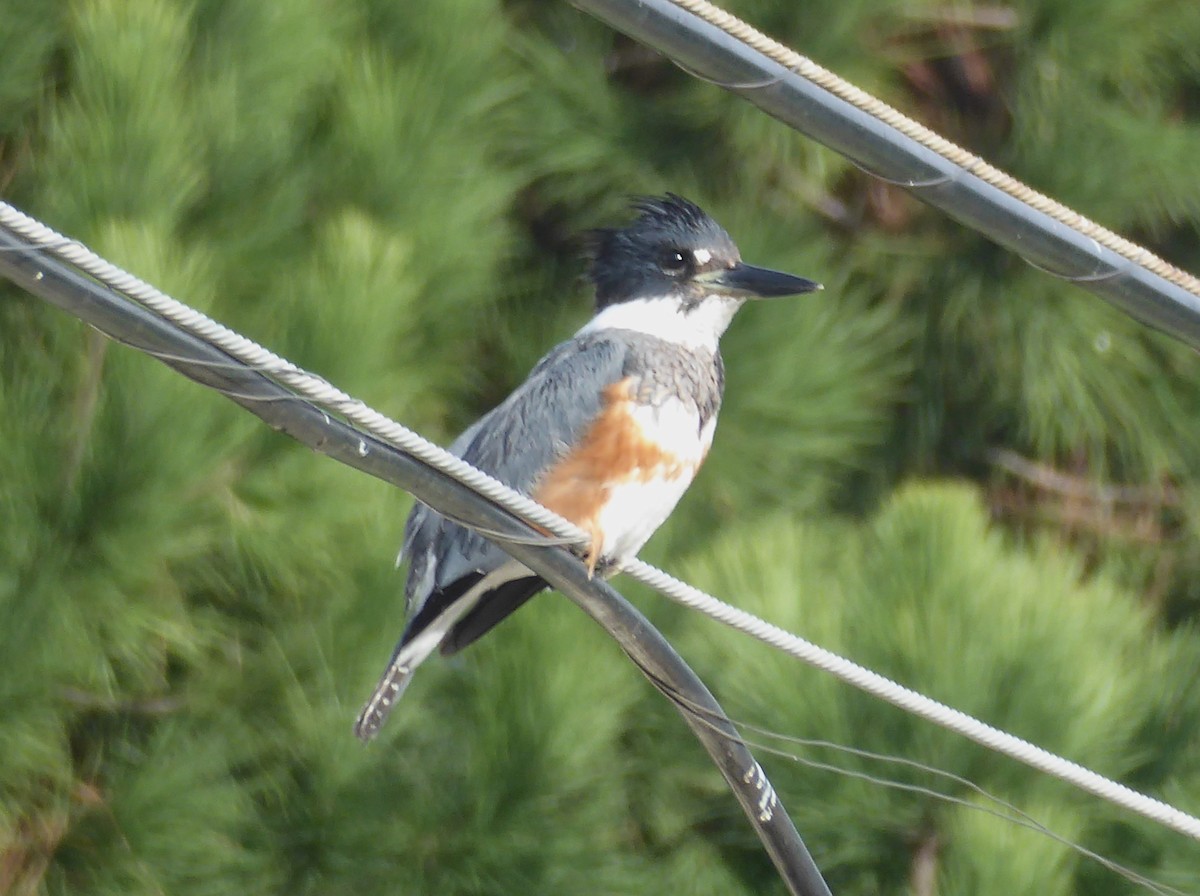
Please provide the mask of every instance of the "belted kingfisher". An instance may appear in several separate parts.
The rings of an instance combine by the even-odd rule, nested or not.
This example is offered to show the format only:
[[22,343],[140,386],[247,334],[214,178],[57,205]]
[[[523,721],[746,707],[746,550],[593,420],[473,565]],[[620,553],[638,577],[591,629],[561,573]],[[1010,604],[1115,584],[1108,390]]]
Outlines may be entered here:
[[[638,216],[627,228],[595,230],[589,237],[590,275],[596,296],[595,316],[569,340],[553,349],[505,401],[466,430],[450,447],[451,452],[576,524],[590,536],[585,558],[588,568],[633,557],[672,511],[694,477],[712,442],[725,379],[718,341],[745,300],[792,295],[821,289],[814,281],[744,264],[730,235],[697,205],[677,195],[637,201]],[[385,673],[356,721],[355,732],[364,741],[374,736],[409,682],[412,672],[435,648],[448,655],[468,646],[548,584],[486,539],[418,504],[408,517],[400,558],[410,562],[405,591],[409,620]]]

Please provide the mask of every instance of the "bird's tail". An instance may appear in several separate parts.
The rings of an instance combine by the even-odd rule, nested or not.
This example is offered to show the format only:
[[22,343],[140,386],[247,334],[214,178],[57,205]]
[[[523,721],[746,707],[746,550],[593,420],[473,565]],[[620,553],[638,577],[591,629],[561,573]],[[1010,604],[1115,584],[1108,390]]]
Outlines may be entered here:
[[414,633],[408,632],[397,647],[388,667],[359,715],[354,727],[355,735],[365,742],[371,740],[378,732],[408,685],[414,671],[443,640],[448,629],[474,601],[465,601],[458,604],[453,604],[424,628]]
[[354,734],[364,742],[368,742],[376,735],[385,722],[395,703],[402,695],[410,682],[413,669],[410,665],[393,662],[381,678],[372,695],[361,711],[354,725]]
[[[407,686],[413,672],[447,637],[461,618],[475,607],[480,596],[528,571],[516,561],[510,560],[487,574],[476,572],[462,577],[450,586],[440,589],[425,599],[424,604],[411,621],[386,671],[359,715],[354,727],[355,735],[365,743],[376,735]],[[499,619],[489,619],[484,627],[472,635],[472,639],[490,628]],[[529,596],[524,594],[515,604],[505,603],[508,613]]]

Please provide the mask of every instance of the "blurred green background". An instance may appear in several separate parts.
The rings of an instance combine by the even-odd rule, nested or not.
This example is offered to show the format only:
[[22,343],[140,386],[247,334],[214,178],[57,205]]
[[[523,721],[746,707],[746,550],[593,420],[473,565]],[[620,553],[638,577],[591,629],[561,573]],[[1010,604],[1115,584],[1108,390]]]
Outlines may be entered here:
[[[469,0],[0,0],[0,195],[182,299],[443,443],[520,381],[536,358],[588,318],[574,234],[625,220],[628,195],[672,190],[700,201],[732,232],[749,260],[824,281],[822,295],[747,308],[726,335],[727,403],[708,467],[645,555],[701,586],[966,711],[1193,811],[1200,809],[1200,364],[1194,354],[1016,258],[560,2]],[[18,291],[0,287],[0,889],[2,894],[745,894],[783,891],[744,818],[682,723],[599,631],[559,596],[544,595],[462,657],[427,664],[379,742],[364,749],[349,728],[402,626],[401,576],[391,568],[410,498],[290,443],[229,403]],[[730,6],[759,27],[1046,192],[1193,270],[1200,268],[1200,5],[1193,0],[1027,0],[975,4],[925,0],[743,0]],[[737,718],[787,733],[901,756],[971,778],[1067,837],[1187,892],[1200,892],[1200,848],[948,735],[618,580],[682,650]],[[764,764],[837,894],[1120,894],[1134,887],[1055,841],[962,806],[763,756]],[[793,745],[799,755],[980,803],[972,790],[910,768]]]

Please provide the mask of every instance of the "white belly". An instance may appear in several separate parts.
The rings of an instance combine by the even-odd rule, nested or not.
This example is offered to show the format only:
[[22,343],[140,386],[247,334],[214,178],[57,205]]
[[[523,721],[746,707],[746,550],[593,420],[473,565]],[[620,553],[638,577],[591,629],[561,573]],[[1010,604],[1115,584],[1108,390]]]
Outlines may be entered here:
[[670,514],[692,481],[693,474],[672,479],[653,478],[646,482],[636,481],[611,487],[608,498],[597,516],[598,529],[603,535],[599,554],[606,559],[628,559],[635,555]]
[[607,487],[607,497],[596,516],[597,530],[603,534],[600,551],[602,557],[624,559],[634,556],[672,512],[694,478],[711,445],[716,424],[715,416],[700,430],[696,409],[677,401],[668,401],[657,407],[639,406],[630,409],[630,416],[638,425],[644,439],[658,445],[671,462],[648,469],[638,469],[627,481]]

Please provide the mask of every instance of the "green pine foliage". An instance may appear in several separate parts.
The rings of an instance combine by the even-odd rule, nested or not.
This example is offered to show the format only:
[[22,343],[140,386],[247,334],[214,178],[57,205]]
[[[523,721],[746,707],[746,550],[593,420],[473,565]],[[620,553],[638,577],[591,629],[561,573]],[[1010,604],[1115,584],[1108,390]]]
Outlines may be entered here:
[[[983,239],[562,3],[362,0],[0,0],[0,194],[153,283],[443,443],[522,379],[533,361],[588,317],[575,234],[621,220],[630,194],[674,191],[697,199],[732,231],[747,259],[823,280],[824,294],[747,307],[726,336],[727,404],[707,468],[646,554],[707,589],[936,698],[1194,812],[1199,810],[1200,518],[1200,367],[1193,353]],[[349,725],[403,625],[402,578],[391,566],[410,498],[292,444],[228,402],[9,287],[0,300],[0,894],[94,894],[783,892],[745,819],[677,715],[591,622],[560,596],[544,595],[464,655],[427,664],[378,743],[361,747]],[[1200,186],[1190,174],[1200,150],[1200,7],[1189,0],[1019,0],[1011,4],[823,0],[799,5],[759,0],[731,5],[759,27],[1046,192],[1193,270],[1200,267]],[[631,587],[745,729],[837,894],[1126,894],[1133,885],[1070,848],[1066,839],[1185,891],[1196,890],[1196,844],[1077,793]],[[992,794],[1056,836],[1014,824]]]
[[[680,564],[688,580],[909,686],[1109,776],[1138,776],[1164,715],[1195,702],[1177,691],[1170,672],[1190,670],[1168,636],[1155,633],[1151,615],[1108,579],[1084,581],[1078,560],[1041,541],[1021,550],[990,526],[973,487],[959,484],[904,487],[861,525],[804,524],[776,513],[726,529],[719,544]],[[911,788],[936,790],[964,803],[1000,808],[960,781],[949,781],[921,769],[834,751],[820,744],[773,742],[750,727],[746,736],[797,756],[796,763],[765,763],[839,892],[904,892],[911,875],[896,870],[917,864],[924,843],[935,853],[949,893],[1040,892],[1040,887],[1015,887],[1012,867],[1027,876],[1029,855],[1045,857],[1047,891],[1084,862],[1063,844],[1021,830]],[[1137,860],[1137,851],[1108,836],[1117,819],[1097,811],[1095,805],[984,750],[870,698],[760,646],[749,646],[703,620],[690,619],[676,640],[726,701],[730,714],[755,726],[923,763],[975,783],[1068,839],[1123,862]],[[683,830],[703,832],[715,812],[735,821],[737,810],[716,787],[681,786],[699,776],[677,770],[664,782],[658,770],[685,757],[703,767],[687,737],[664,719],[657,699],[638,710],[654,733],[639,749],[641,817],[653,840],[673,849]],[[773,874],[744,830],[737,849],[743,863],[756,867],[757,886],[768,886]],[[908,791],[813,771],[810,762],[828,763],[853,774],[897,781]],[[1179,750],[1172,771],[1188,770],[1192,762]]]

